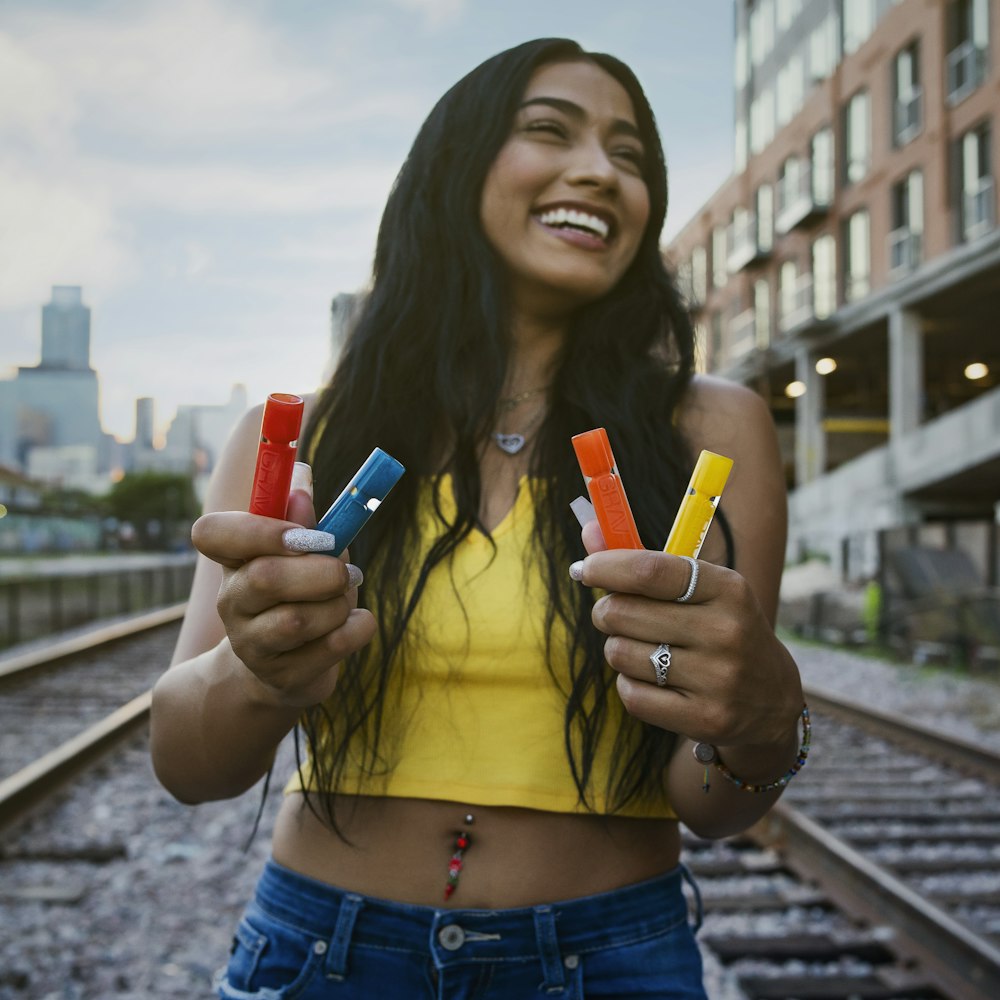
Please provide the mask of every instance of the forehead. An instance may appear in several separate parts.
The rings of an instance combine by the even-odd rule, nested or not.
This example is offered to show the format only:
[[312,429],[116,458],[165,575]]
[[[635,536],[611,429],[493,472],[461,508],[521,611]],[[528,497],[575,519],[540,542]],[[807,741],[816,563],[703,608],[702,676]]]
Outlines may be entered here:
[[596,64],[586,61],[550,63],[535,70],[526,87],[523,99],[527,101],[543,97],[552,97],[570,101],[579,106],[591,116],[597,119],[618,119],[636,125],[636,117],[630,96],[620,82]]

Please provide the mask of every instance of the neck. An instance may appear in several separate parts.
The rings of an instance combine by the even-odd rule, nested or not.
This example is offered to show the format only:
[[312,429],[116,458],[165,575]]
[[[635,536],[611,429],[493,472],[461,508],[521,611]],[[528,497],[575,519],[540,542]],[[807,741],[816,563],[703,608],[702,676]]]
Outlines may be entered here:
[[549,384],[554,375],[558,357],[567,336],[567,324],[563,321],[538,321],[519,319],[513,326],[511,340],[511,351],[503,395],[509,396]]

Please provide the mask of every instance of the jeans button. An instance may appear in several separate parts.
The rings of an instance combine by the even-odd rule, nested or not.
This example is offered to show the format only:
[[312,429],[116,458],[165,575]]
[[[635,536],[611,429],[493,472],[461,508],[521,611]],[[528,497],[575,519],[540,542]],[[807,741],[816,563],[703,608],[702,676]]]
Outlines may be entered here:
[[450,924],[441,929],[438,935],[438,940],[442,947],[449,951],[455,951],[462,947],[466,937],[464,930],[458,924]]

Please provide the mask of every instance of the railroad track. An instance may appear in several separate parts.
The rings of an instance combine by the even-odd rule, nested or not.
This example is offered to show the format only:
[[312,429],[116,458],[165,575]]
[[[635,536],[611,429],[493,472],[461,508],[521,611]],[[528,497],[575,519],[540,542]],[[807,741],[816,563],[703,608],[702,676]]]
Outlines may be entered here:
[[[975,745],[949,739],[905,719],[811,690],[808,694],[815,718],[813,750],[806,772],[790,785],[779,805],[746,838],[714,845],[689,843],[687,857],[708,898],[709,919],[702,940],[736,979],[749,1000],[776,998],[948,998],[996,1000],[1000,987],[1000,757]],[[847,923],[838,913],[853,915]]]
[[49,646],[32,645],[30,650],[0,659],[0,831],[11,825],[60,788],[92,762],[137,730],[147,720],[151,686],[167,664],[185,605],[179,604],[97,629]]
[[[807,767],[766,820],[745,837],[711,843],[685,837],[685,858],[705,895],[708,917],[700,938],[709,971],[725,979],[729,996],[743,1000],[844,1000],[973,1000],[1000,996],[1000,757],[834,696],[809,691],[814,721],[814,750]],[[56,650],[58,654],[0,661],[0,748],[5,770],[18,760],[16,773],[0,774],[0,829],[12,823],[146,721],[149,686],[162,669],[183,607],[177,606],[97,638],[95,645]]]

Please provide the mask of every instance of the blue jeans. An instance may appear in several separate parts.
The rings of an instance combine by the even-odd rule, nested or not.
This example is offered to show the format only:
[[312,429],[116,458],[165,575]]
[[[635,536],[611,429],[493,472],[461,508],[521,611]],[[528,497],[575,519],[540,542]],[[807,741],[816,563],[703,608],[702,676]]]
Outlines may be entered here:
[[357,1000],[513,1000],[553,996],[563,1000],[648,997],[704,1000],[701,959],[693,934],[700,922],[700,898],[694,888],[698,911],[696,928],[690,927],[681,880],[690,878],[682,866],[651,880],[606,893],[544,905],[503,910],[444,909],[391,902],[339,890],[268,861],[254,895],[238,926],[228,966],[215,979],[219,997],[230,1000]]

